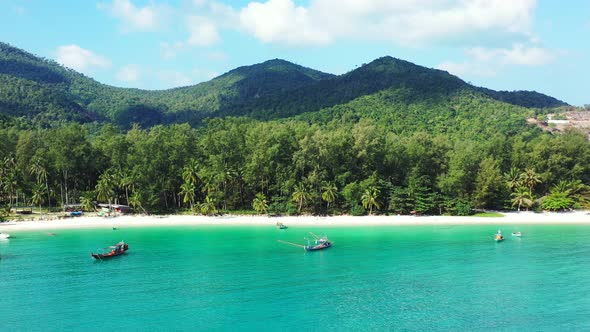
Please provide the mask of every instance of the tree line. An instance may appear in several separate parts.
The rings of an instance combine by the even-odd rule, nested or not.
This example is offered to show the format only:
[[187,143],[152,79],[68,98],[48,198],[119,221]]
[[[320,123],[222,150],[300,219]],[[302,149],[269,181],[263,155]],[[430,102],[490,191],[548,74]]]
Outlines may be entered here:
[[572,131],[553,136],[531,129],[508,137],[499,132],[485,140],[471,140],[450,135],[420,131],[400,136],[378,122],[368,119],[347,123],[335,120],[321,125],[295,120],[262,122],[244,118],[211,119],[203,127],[193,128],[186,123],[142,129],[136,126],[125,132],[110,124],[99,128],[73,124],[57,128],[24,130],[0,129],[0,204],[13,207],[16,202],[59,209],[65,204],[80,203],[90,210],[94,202],[129,204],[138,212],[168,212],[187,210],[205,214],[236,210],[255,210],[260,213],[289,214],[305,213],[362,215],[380,213],[466,215],[477,209],[536,209],[559,210],[589,207],[590,196],[590,144],[582,132]]

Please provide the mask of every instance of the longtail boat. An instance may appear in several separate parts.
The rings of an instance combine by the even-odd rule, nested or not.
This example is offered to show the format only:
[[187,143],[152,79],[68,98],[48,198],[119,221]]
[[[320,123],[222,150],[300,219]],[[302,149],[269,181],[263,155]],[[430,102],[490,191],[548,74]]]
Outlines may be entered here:
[[121,242],[103,249],[104,250],[108,252],[102,253],[95,253],[91,252],[91,256],[94,258],[99,260],[106,259],[121,255],[125,253],[128,249],[128,244],[127,244],[122,241]]
[[331,242],[326,240],[326,241],[318,243],[312,246],[313,245],[308,245],[303,248],[307,251],[314,251],[328,248],[332,246],[332,244]]
[[313,233],[309,232],[313,236],[315,240],[313,245],[309,245],[309,239],[307,239],[308,243],[307,245],[302,245],[294,243],[281,240],[278,240],[278,242],[295,246],[302,248],[306,251],[315,251],[324,249],[328,248],[332,246],[332,242],[328,240],[327,236],[321,236],[323,237],[318,236]]

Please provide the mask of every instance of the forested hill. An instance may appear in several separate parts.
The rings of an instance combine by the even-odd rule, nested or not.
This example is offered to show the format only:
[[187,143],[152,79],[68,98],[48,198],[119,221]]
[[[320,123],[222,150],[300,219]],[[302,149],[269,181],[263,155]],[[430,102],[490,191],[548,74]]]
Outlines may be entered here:
[[[475,87],[446,72],[415,65],[409,62],[389,57],[383,57],[343,75],[335,76],[277,59],[250,66],[240,67],[207,82],[191,86],[158,91],[119,88],[106,85],[66,68],[51,60],[40,58],[4,43],[0,44],[0,121],[9,121],[14,118],[37,125],[48,126],[63,122],[89,122],[94,121],[111,122],[128,129],[135,122],[146,128],[155,124],[188,122],[195,125],[205,118],[224,116],[250,116],[262,119],[284,118],[344,105],[367,96],[389,96],[405,90],[404,101],[416,102],[468,92],[483,98],[519,106],[538,108],[563,106],[567,104],[554,98],[535,92],[519,91],[515,92],[497,91]],[[386,99],[377,104],[388,104]],[[401,102],[395,99],[394,104]]]

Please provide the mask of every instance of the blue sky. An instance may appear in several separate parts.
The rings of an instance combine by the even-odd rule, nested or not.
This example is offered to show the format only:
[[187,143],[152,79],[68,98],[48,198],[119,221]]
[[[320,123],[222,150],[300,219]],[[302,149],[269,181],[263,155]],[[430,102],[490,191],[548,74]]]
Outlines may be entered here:
[[66,0],[0,0],[0,40],[43,57],[52,59],[109,85],[150,89],[160,89],[193,84],[205,81],[239,66],[252,64],[275,58],[281,58],[305,66],[335,74],[344,73],[381,56],[390,55],[428,67],[444,69],[476,85],[499,90],[536,90],[575,105],[590,104],[589,84],[590,70],[590,1],[582,0],[557,1],[553,0],[259,0],[180,0],[174,1],[152,0]]

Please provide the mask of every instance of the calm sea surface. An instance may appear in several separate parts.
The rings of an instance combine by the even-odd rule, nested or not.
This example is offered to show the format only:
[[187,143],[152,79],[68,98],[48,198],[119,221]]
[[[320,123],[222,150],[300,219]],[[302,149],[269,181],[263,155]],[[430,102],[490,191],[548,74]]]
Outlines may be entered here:
[[[95,230],[60,230],[52,237],[45,232],[12,232],[13,238],[0,244],[0,329],[4,331],[45,330],[49,331],[168,330],[315,330],[320,331],[353,330],[590,330],[590,226],[509,226],[502,228],[507,240],[501,243],[493,242],[496,226],[456,226],[309,228],[290,225],[290,229],[280,230],[270,227],[203,226],[196,227],[99,229]],[[276,242],[282,240],[304,244],[309,231],[330,237],[335,246],[323,251],[306,253],[302,249]],[[127,255],[100,262],[92,259],[88,253],[124,239],[131,246]],[[524,232],[522,238],[511,237],[510,233],[517,230]]]

